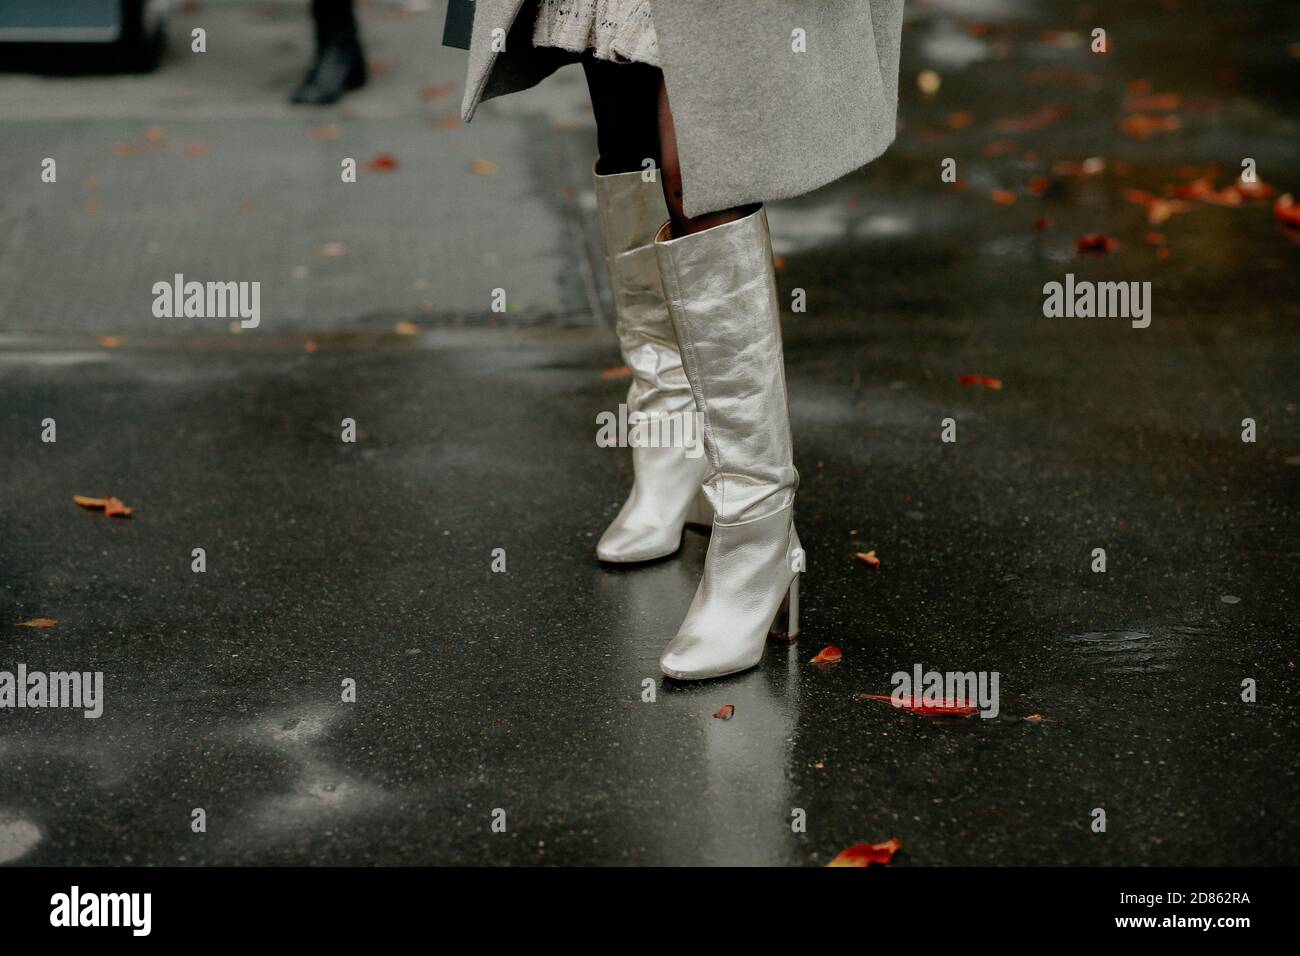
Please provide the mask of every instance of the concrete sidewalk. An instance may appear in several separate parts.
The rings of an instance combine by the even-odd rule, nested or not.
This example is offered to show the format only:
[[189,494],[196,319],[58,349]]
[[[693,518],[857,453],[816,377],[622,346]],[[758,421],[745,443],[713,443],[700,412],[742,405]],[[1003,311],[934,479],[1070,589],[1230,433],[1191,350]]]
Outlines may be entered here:
[[[291,107],[288,96],[310,59],[310,20],[301,4],[227,3],[175,14],[170,22],[171,50],[159,72],[145,76],[0,76],[6,148],[0,152],[0,176],[8,184],[0,208],[0,329],[7,331],[177,334],[227,331],[212,319],[154,318],[151,287],[180,273],[192,280],[261,282],[264,334],[298,330],[388,330],[401,321],[424,327],[471,325],[590,325],[603,323],[602,290],[593,266],[600,255],[583,208],[590,207],[590,112],[577,109],[571,93],[586,94],[581,75],[568,74],[505,117],[490,110],[469,128],[457,119],[466,54],[437,45],[443,3],[422,11],[389,4],[363,7],[362,29],[374,77],[369,85],[334,108]],[[195,25],[208,30],[208,53],[190,53],[187,36]],[[57,161],[58,183],[40,182],[41,162],[48,156]],[[360,166],[357,183],[344,184],[340,175],[344,157]],[[508,312],[491,312],[493,289],[505,289]]]

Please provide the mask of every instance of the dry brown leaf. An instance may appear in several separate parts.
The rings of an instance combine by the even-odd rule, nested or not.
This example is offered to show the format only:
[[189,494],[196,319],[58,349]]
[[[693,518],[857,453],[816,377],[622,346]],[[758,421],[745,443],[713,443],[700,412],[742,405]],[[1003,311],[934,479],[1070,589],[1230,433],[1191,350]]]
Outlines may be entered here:
[[57,619],[43,618],[34,618],[27,621],[21,622],[16,626],[38,629],[51,629],[58,623]]
[[372,172],[391,172],[396,170],[399,165],[398,161],[392,153],[386,152],[382,152],[377,154],[366,163],[363,168],[367,171]]
[[74,503],[89,510],[102,510],[108,516],[130,517],[133,509],[127,506],[119,499],[115,497],[97,498],[78,495],[74,495]]
[[827,867],[866,867],[873,864],[887,865],[901,846],[901,840],[894,838],[882,843],[872,844],[863,843],[848,848],[842,851],[826,864]]
[[1076,241],[1076,246],[1079,252],[1087,252],[1108,253],[1118,247],[1118,242],[1112,238],[1103,234],[1097,233],[1081,235]]
[[1173,132],[1181,129],[1181,120],[1175,115],[1155,115],[1143,113],[1135,113],[1124,117],[1120,122],[1120,128],[1125,134],[1138,139],[1144,140],[1155,134]]
[[961,385],[977,385],[990,390],[1002,390],[1005,384],[998,378],[987,375],[961,375],[958,380]]

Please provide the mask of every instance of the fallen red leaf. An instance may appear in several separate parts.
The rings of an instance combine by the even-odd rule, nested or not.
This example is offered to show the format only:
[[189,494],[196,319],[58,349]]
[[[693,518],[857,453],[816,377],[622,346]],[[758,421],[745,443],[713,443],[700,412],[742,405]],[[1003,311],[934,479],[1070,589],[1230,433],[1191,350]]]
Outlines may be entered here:
[[894,855],[901,847],[901,841],[895,837],[882,843],[872,844],[863,843],[852,846],[842,851],[826,864],[827,867],[866,867],[873,864],[886,865],[890,863]]
[[124,504],[121,500],[115,497],[97,498],[78,495],[74,495],[74,502],[78,505],[89,510],[103,510],[106,516],[116,516],[129,517],[132,513],[132,509]]
[[1050,179],[1044,175],[1032,178],[1028,184],[1028,189],[1036,195],[1041,195],[1045,193],[1050,186]]
[[1009,190],[998,188],[991,191],[991,197],[994,203],[1001,206],[1009,206],[1015,204],[1017,197],[1015,193]]
[[1002,390],[1004,386],[1002,380],[992,376],[984,375],[961,375],[958,380],[960,385],[977,385],[990,390]]
[[441,99],[449,95],[454,88],[452,84],[443,83],[427,85],[421,90],[420,95],[422,99],[427,100]]
[[1242,197],[1248,200],[1267,200],[1275,194],[1274,188],[1268,184],[1261,181],[1250,183],[1240,181],[1236,182],[1236,189]]
[[1216,190],[1211,179],[1203,177],[1188,183],[1173,187],[1173,193],[1177,198],[1203,202],[1208,204],[1232,207],[1236,207],[1242,205],[1242,195],[1238,188],[1230,185],[1221,190]]
[[1026,721],[1031,722],[1041,722],[1043,719],[1040,714],[1034,714],[1022,718]]
[[842,652],[838,647],[831,645],[822,649],[809,663],[818,664],[835,663],[841,661],[843,656]]
[[875,549],[873,549],[866,552],[859,552],[855,553],[855,557],[860,561],[868,565],[878,569],[881,565],[880,559],[876,555]]
[[1156,133],[1164,133],[1176,131],[1181,128],[1181,121],[1177,116],[1171,115],[1160,116],[1143,113],[1134,113],[1123,118],[1120,122],[1120,128],[1127,135],[1144,140]]
[[1091,176],[1099,175],[1106,170],[1107,162],[1104,157],[1092,156],[1081,161],[1063,160],[1055,162],[1052,167],[1053,174],[1061,175],[1068,175]]
[[998,139],[985,144],[981,149],[981,155],[987,158],[994,158],[1014,153],[1019,150],[1020,145],[1016,140],[1010,139]]
[[715,718],[723,720],[728,720],[733,717],[735,710],[734,704],[726,704],[712,715]]
[[1118,242],[1112,238],[1103,234],[1086,234],[1079,237],[1076,242],[1077,248],[1080,252],[1090,252],[1107,253],[1118,247]]
[[607,368],[601,371],[600,376],[601,380],[625,380],[631,378],[631,371],[629,367],[625,365],[623,366]]
[[1175,199],[1166,199],[1136,188],[1129,188],[1124,191],[1124,197],[1128,202],[1143,206],[1146,211],[1148,222],[1152,225],[1160,225],[1169,219],[1172,215],[1185,212],[1190,208],[1187,202]]
[[1300,229],[1300,205],[1295,204],[1292,194],[1288,193],[1278,197],[1274,205],[1274,214],[1277,221],[1290,228]]
[[951,703],[927,704],[920,697],[902,697],[897,705],[891,695],[867,694],[858,694],[858,699],[867,699],[887,703],[899,709],[923,716],[969,716],[978,712],[978,708],[963,700],[957,700]]
[[1023,132],[1039,130],[1059,121],[1067,115],[1065,110],[1062,106],[1055,104],[1050,104],[1032,113],[1015,116],[1002,117],[997,120],[997,128],[1006,132]]
[[975,118],[973,113],[969,111],[959,111],[948,115],[945,120],[946,124],[952,129],[963,129],[971,126],[974,122]]
[[1143,111],[1164,112],[1178,109],[1181,104],[1181,96],[1176,93],[1163,93],[1159,94],[1137,95],[1131,96],[1124,101],[1123,112],[1139,112]]
[[378,154],[366,163],[364,168],[368,171],[375,172],[388,172],[395,171],[398,167],[398,162],[396,158],[393,154],[386,152]]
[[40,629],[49,629],[54,627],[59,622],[55,619],[45,618],[35,618],[20,623],[16,626]]

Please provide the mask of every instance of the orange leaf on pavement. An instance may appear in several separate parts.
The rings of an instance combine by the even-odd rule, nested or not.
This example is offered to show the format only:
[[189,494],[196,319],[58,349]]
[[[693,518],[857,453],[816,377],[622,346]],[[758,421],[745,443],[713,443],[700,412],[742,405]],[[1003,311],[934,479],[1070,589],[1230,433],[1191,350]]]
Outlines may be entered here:
[[838,647],[831,645],[822,649],[809,663],[816,664],[835,663],[841,661],[843,656],[842,652]]
[[1050,104],[1032,113],[1023,115],[1002,117],[997,120],[997,129],[1008,132],[1025,132],[1039,130],[1063,119],[1066,115],[1066,111],[1062,106],[1055,104]]
[[364,168],[368,171],[375,172],[388,172],[395,171],[399,165],[395,156],[388,152],[382,152],[377,154],[365,164]]
[[726,704],[712,715],[715,718],[723,720],[730,720],[734,714],[735,708],[733,704]]
[[1004,386],[1002,380],[992,376],[984,375],[961,375],[958,380],[960,385],[977,385],[990,390],[1002,390]]
[[1274,205],[1274,215],[1276,220],[1285,226],[1292,228],[1300,228],[1300,206],[1295,203],[1291,194],[1287,193],[1279,196]]
[[901,840],[894,838],[882,843],[872,844],[862,843],[848,848],[842,851],[826,864],[827,867],[866,867],[873,864],[886,865],[890,863],[894,855],[901,847]]
[[1154,115],[1143,113],[1134,113],[1123,118],[1120,122],[1120,128],[1125,134],[1135,138],[1144,140],[1156,133],[1174,132],[1181,128],[1181,120],[1175,115]]
[[869,694],[858,694],[858,699],[867,699],[887,703],[897,708],[922,716],[971,716],[979,710],[967,700],[956,699],[939,703],[925,703],[923,697],[909,696],[901,697],[897,703],[891,695]]
[[859,552],[855,553],[855,557],[860,561],[868,565],[878,569],[882,565],[880,560],[876,555],[875,549],[873,549],[866,552]]
[[1103,234],[1085,234],[1078,238],[1076,244],[1079,252],[1092,252],[1107,253],[1118,247],[1117,240]]
[[1274,187],[1262,181],[1248,183],[1239,180],[1235,185],[1238,192],[1242,197],[1248,200],[1265,200],[1271,198],[1275,193]]
[[16,626],[40,629],[49,629],[54,627],[59,622],[55,619],[45,618],[35,618],[20,623]]
[[132,513],[132,509],[124,504],[121,500],[115,497],[97,498],[78,495],[74,495],[74,502],[78,505],[89,510],[103,510],[107,516],[118,516],[129,517]]

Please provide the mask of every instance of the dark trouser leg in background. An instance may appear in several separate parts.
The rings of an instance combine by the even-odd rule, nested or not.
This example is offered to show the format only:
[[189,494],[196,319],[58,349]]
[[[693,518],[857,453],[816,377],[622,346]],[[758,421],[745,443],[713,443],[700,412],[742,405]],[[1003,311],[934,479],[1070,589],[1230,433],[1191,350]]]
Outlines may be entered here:
[[292,97],[294,103],[325,105],[335,103],[345,92],[361,87],[366,81],[366,67],[357,29],[352,0],[312,0],[312,12],[315,29],[316,48],[315,59],[305,78]]

